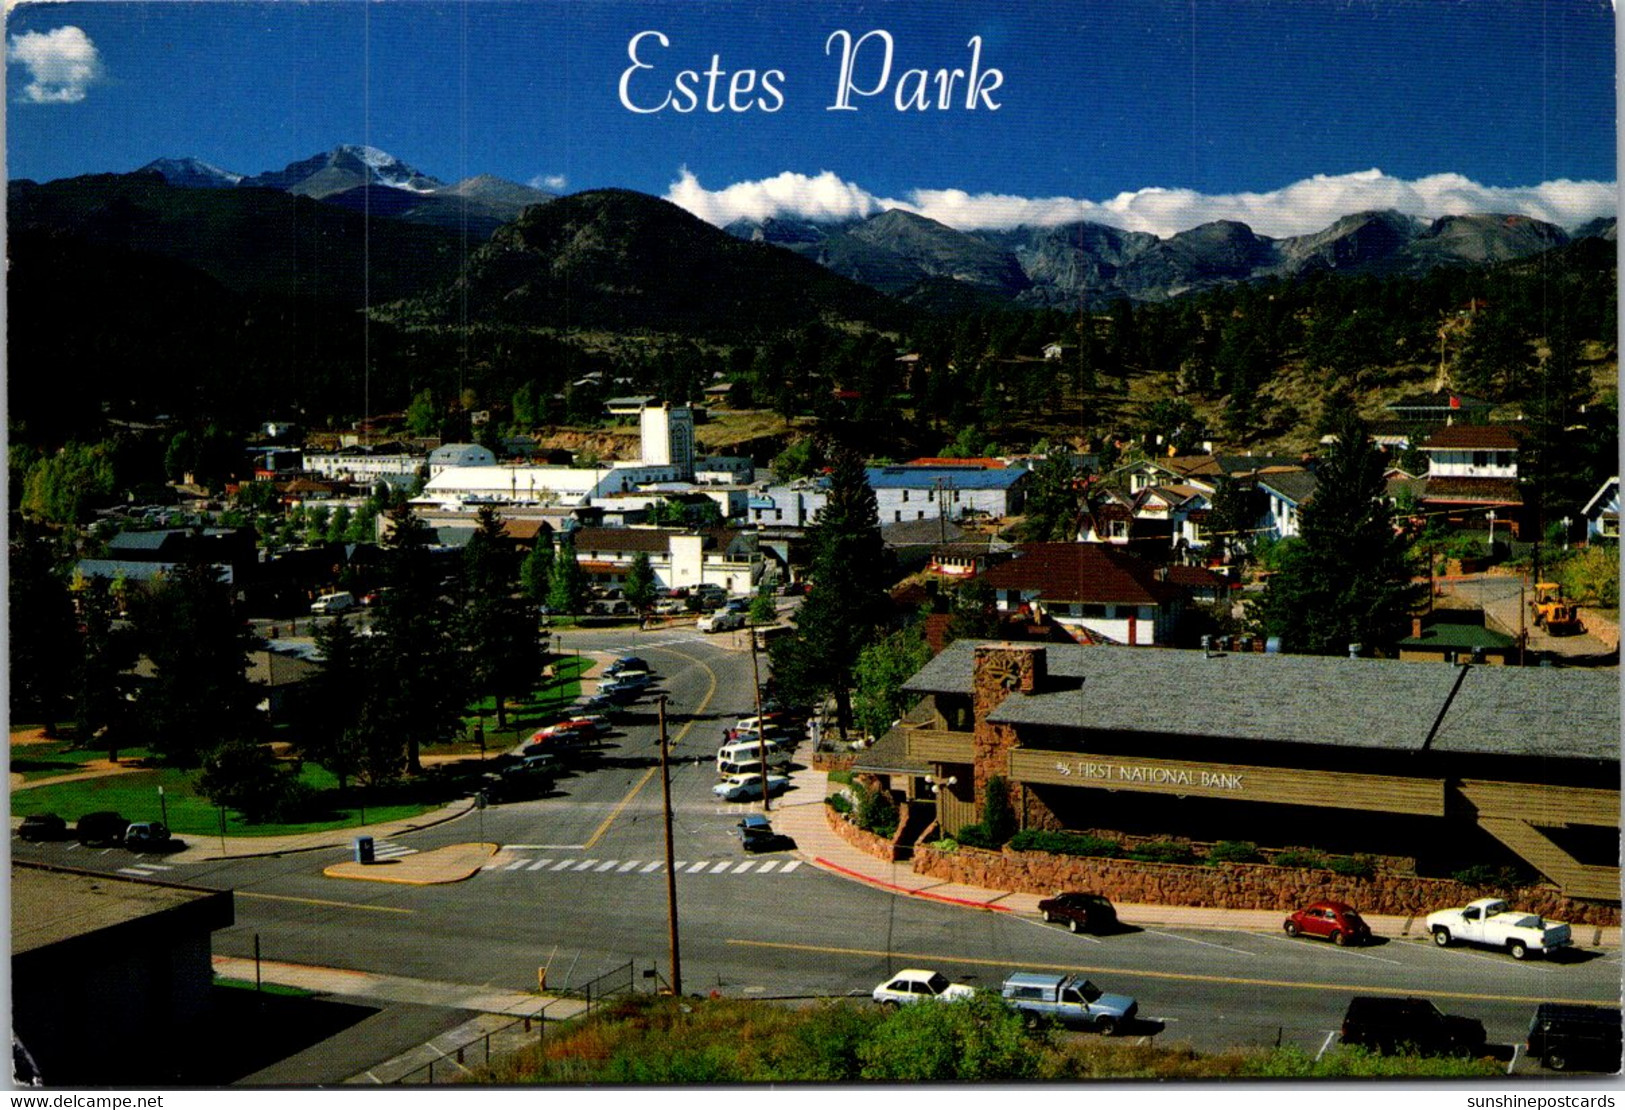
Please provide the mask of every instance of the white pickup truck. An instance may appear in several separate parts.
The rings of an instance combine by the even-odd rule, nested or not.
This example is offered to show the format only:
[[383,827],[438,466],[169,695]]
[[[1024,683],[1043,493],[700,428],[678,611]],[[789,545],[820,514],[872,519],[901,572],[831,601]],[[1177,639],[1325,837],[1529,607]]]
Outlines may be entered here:
[[1487,898],[1474,901],[1465,907],[1436,911],[1426,916],[1425,923],[1437,946],[1447,947],[1458,941],[1505,949],[1514,959],[1524,960],[1531,953],[1546,953],[1571,945],[1571,932],[1568,924],[1545,921],[1540,915],[1512,909],[1503,899]]

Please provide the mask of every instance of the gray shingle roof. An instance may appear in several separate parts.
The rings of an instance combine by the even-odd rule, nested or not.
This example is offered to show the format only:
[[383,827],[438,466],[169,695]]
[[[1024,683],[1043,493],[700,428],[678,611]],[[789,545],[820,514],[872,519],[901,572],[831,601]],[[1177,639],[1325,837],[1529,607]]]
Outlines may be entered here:
[[[1448,665],[1329,657],[1239,653],[1206,657],[1198,651],[1048,645],[1047,668],[1051,676],[1083,678],[1082,689],[1064,688],[1008,697],[989,717],[999,723],[1420,752],[1443,708],[1450,703],[1430,748],[1444,753],[1526,755],[1554,758],[1618,760],[1620,733],[1618,673],[1614,670],[1473,667],[1451,700],[1460,669]],[[971,694],[972,641],[956,641],[904,685],[911,692]]]

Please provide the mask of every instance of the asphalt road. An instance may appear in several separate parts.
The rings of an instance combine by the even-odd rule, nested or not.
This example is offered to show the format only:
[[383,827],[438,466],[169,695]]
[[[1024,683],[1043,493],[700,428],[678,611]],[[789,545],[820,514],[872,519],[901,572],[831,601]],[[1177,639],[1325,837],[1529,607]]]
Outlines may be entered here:
[[[1215,1049],[1244,1044],[1294,1043],[1313,1053],[1329,1041],[1354,993],[1413,994],[1433,998],[1445,1011],[1478,1017],[1505,1055],[1521,1040],[1536,1002],[1548,999],[1617,1004],[1621,971],[1618,951],[1580,951],[1569,960],[1516,962],[1505,956],[1396,938],[1356,951],[1272,933],[1133,927],[1106,937],[1077,936],[1022,915],[990,913],[899,896],[822,871],[786,852],[745,857],[731,834],[735,820],[760,806],[714,800],[714,752],[724,726],[753,709],[750,654],[729,635],[710,638],[687,630],[659,633],[567,633],[566,646],[584,652],[634,650],[652,663],[666,697],[674,760],[671,778],[683,991],[741,997],[861,996],[899,967],[927,966],[974,985],[993,988],[1017,969],[1082,970],[1106,990],[1137,996],[1142,1017],[1133,1032]],[[504,846],[498,864],[463,883],[423,887],[327,879],[321,869],[347,856],[337,851],[178,866],[162,878],[236,891],[236,925],[215,935],[216,953],[252,957],[256,935],[266,959],[517,990],[533,989],[545,964],[550,988],[575,987],[627,963],[671,978],[656,717],[651,695],[635,704],[602,749],[542,800],[500,805],[377,847],[385,855],[483,839]],[[114,871],[130,863],[127,852],[92,853],[73,851],[73,864]],[[67,846],[14,843],[13,852],[24,858],[62,858]]]

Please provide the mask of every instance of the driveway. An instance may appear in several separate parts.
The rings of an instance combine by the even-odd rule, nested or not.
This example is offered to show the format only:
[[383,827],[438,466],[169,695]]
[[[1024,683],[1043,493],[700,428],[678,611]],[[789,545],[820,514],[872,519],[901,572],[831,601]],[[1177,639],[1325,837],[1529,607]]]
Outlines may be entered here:
[[1489,624],[1497,630],[1516,638],[1521,630],[1527,633],[1527,650],[1531,653],[1548,653],[1565,663],[1596,663],[1608,660],[1612,654],[1612,645],[1587,632],[1555,636],[1535,626],[1529,614],[1528,603],[1534,593],[1517,574],[1487,572],[1439,580],[1439,586],[1445,596],[1464,604],[1484,609]]

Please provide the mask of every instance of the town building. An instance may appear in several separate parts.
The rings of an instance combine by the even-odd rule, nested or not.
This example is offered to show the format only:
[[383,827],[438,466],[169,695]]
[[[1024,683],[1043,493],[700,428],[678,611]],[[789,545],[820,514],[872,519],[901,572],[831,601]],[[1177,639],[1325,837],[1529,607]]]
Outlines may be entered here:
[[875,493],[880,524],[942,516],[952,521],[972,515],[1001,519],[1020,514],[1028,472],[1020,468],[970,466],[901,466],[866,467],[867,482]]
[[1617,475],[1606,480],[1587,503],[1583,511],[1586,524],[1586,537],[1588,541],[1605,540],[1618,541],[1620,534],[1619,522],[1620,516],[1620,481]]
[[1185,594],[1168,580],[1168,571],[1115,546],[1089,543],[1034,543],[1017,546],[1015,557],[991,568],[978,579],[994,590],[995,606],[1002,613],[1023,613],[1051,620],[1075,636],[1089,642],[1142,646],[1171,644],[1185,607]]
[[1570,897],[1619,905],[1619,704],[1617,671],[1485,666],[1423,666],[1397,661],[1214,651],[1129,651],[1098,647],[955,641],[904,685],[922,700],[901,725],[907,761],[929,765],[930,775],[891,781],[891,788],[916,802],[935,802],[937,827],[947,835],[980,820],[991,779],[1003,778],[1021,827],[1183,838],[1201,843],[1240,839],[1270,846],[1311,845],[1326,851],[1410,858],[1420,875],[1449,875],[1458,867],[1513,864],[1538,873]]
[[1420,446],[1428,456],[1428,470],[1422,496],[1422,509],[1458,528],[1478,529],[1498,520],[1516,537],[1522,524],[1524,503],[1518,487],[1518,435],[1508,426],[1456,424],[1439,429]]
[[656,585],[665,588],[691,588],[704,584],[718,586],[732,594],[752,593],[760,581],[764,565],[753,532],[725,529],[691,532],[654,528],[613,528],[579,527],[571,533],[577,562],[590,585],[615,586],[623,584],[634,560],[640,553],[648,556]]

